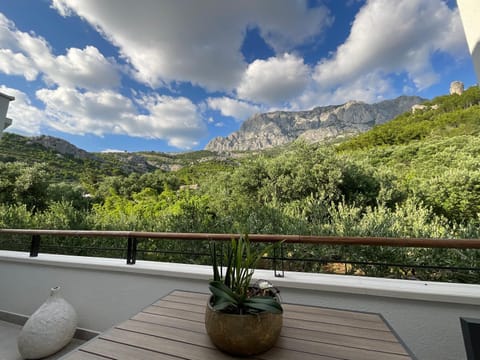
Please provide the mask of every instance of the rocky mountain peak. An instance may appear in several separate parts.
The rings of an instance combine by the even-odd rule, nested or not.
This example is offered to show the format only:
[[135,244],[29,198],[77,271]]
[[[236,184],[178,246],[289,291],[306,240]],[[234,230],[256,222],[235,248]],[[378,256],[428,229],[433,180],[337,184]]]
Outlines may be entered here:
[[369,104],[359,101],[350,101],[341,105],[333,105],[321,107],[317,107],[307,111],[278,111],[266,113],[256,114],[244,122],[239,130],[225,137],[218,137],[210,141],[204,149],[219,152],[257,150],[283,145],[300,138],[310,142],[316,142],[335,139],[367,131],[376,125],[384,123],[405,112],[410,110],[412,106],[427,100],[416,96],[401,96],[392,100],[387,100],[373,104]]

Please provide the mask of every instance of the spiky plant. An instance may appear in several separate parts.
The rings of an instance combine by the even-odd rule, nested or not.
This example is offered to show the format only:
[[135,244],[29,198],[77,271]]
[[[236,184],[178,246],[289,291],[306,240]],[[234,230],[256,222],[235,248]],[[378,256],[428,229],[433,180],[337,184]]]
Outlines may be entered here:
[[265,311],[275,313],[282,313],[283,309],[279,301],[278,290],[272,286],[267,282],[262,282],[255,284],[251,283],[255,268],[263,254],[273,249],[278,243],[271,244],[258,252],[253,251],[252,247],[247,235],[236,239],[232,239],[225,254],[225,277],[218,263],[215,242],[211,245],[214,280],[209,283],[209,288],[213,296],[211,304],[214,310],[238,314],[253,314]]

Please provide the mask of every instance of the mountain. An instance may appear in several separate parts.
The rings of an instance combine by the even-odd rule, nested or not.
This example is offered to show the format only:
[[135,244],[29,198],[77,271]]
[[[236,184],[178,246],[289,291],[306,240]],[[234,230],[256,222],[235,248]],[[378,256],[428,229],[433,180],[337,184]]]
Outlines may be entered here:
[[114,154],[92,153],[88,152],[77,147],[67,141],[55,137],[43,135],[34,137],[28,137],[6,132],[0,140],[0,163],[22,162],[31,165],[38,163],[42,163],[47,166],[51,175],[52,179],[72,181],[70,180],[78,180],[81,174],[88,172],[94,172],[100,174],[112,175],[127,174],[134,172],[143,173],[155,168],[148,165],[145,159],[131,158],[135,154],[126,154],[122,156],[117,156]]
[[413,105],[426,101],[427,100],[416,96],[401,96],[392,100],[387,100],[373,104],[369,104],[358,101],[351,101],[341,105],[333,105],[322,107],[317,107],[308,111],[298,111],[294,112],[278,111],[254,115],[243,123],[240,129],[226,137],[218,137],[210,141],[204,149],[219,152],[257,150],[283,145],[300,138],[312,142],[318,142],[328,140],[333,140],[364,132],[376,125],[382,124],[411,109]]
[[65,140],[50,136],[42,135],[40,136],[32,137],[27,140],[27,144],[38,144],[46,149],[51,150],[63,156],[70,156],[76,159],[80,159],[84,160],[88,159],[93,160],[98,159],[95,155],[77,147]]
[[173,154],[158,152],[122,152],[94,153],[85,151],[62,139],[44,135],[32,137],[27,137],[7,132],[2,135],[0,142],[0,163],[7,163],[20,162],[32,165],[36,163],[45,163],[53,180],[64,181],[78,180],[83,174],[92,173],[100,176],[121,175],[128,175],[132,173],[137,173],[141,174],[157,170],[170,171],[178,170],[186,166],[214,161],[221,162],[228,161],[223,155],[207,151],[198,151]]

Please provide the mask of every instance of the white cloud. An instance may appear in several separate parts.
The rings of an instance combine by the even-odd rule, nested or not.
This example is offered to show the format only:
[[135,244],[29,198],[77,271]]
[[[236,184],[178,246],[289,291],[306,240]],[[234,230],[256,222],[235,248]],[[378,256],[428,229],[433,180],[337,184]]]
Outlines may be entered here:
[[49,119],[48,125],[53,128],[60,131],[80,135],[90,133],[101,136],[107,133],[126,134],[125,124],[132,119],[132,115],[135,111],[134,106],[130,99],[126,98],[119,94],[106,90],[95,92],[80,92],[72,88],[60,87],[54,90],[42,89],[37,91],[36,95],[45,105],[45,111]]
[[32,105],[31,101],[27,94],[19,90],[0,85],[0,92],[16,97],[14,101],[10,102],[7,117],[12,118],[12,125],[5,130],[25,135],[40,135],[41,124],[45,122],[46,119],[44,113],[39,109]]
[[6,17],[0,12],[0,45],[5,48],[18,49],[18,42],[15,37],[15,24]]
[[326,6],[308,7],[306,1],[295,1],[287,0],[283,1],[273,0],[267,1],[256,1],[249,16],[254,18],[260,30],[260,34],[269,45],[279,54],[290,51],[294,46],[315,40],[322,36],[325,29],[333,24],[333,17]]
[[104,89],[118,86],[120,82],[119,75],[113,65],[100,53],[96,47],[88,46],[83,49],[72,48],[68,49],[66,55],[62,55],[54,58],[49,68],[43,69],[46,74],[46,78],[52,82],[61,86],[82,88],[89,89]]
[[437,81],[437,76],[430,61],[434,53],[438,51],[445,52],[455,56],[459,53],[466,53],[465,40],[457,9],[449,9],[445,2],[440,0],[370,0],[357,14],[353,23],[350,34],[345,43],[340,46],[331,58],[322,60],[316,67],[314,77],[322,88],[331,88],[353,82],[370,73],[382,74],[406,72],[419,90],[428,87]]
[[101,153],[125,153],[125,150],[113,149],[109,149],[111,148],[103,150],[102,149]]
[[248,68],[237,90],[238,97],[253,101],[266,103],[270,105],[280,104],[288,102],[293,98],[299,95],[304,91],[310,79],[310,70],[308,66],[304,64],[303,59],[287,53],[279,57],[272,57],[266,60],[255,60]]
[[17,75],[24,76],[27,80],[32,81],[36,79],[39,73],[33,61],[27,56],[20,52],[21,51],[14,23],[9,20],[0,12],[0,71],[8,75]]
[[266,41],[278,51],[286,51],[321,34],[322,30],[332,22],[325,6],[307,9],[307,1],[275,0],[253,1],[229,1],[219,0],[197,1],[152,1],[140,3],[124,0],[97,1],[93,0],[52,0],[52,7],[64,16],[77,14],[94,26],[119,48],[126,60],[133,66],[137,79],[154,87],[166,85],[172,82],[190,82],[212,90],[232,90],[237,86],[247,66],[240,51],[247,28],[257,27]]
[[0,13],[0,71],[6,74],[24,76],[26,80],[31,81],[37,79],[38,75],[42,74],[45,81],[49,84],[56,84],[60,86],[90,89],[100,89],[116,87],[120,84],[120,78],[115,64],[108,60],[94,46],[88,46],[83,49],[71,48],[67,50],[66,55],[54,56],[46,40],[32,33],[23,32],[16,29],[15,24],[7,19],[4,15]]
[[83,135],[88,133],[100,136],[107,134],[118,134],[144,138],[168,140],[168,144],[180,148],[190,148],[198,144],[198,140],[205,135],[206,127],[200,116],[196,106],[189,100],[183,97],[176,98],[156,95],[149,96],[139,100],[137,105],[143,107],[141,115],[136,105],[128,98],[109,90],[81,92],[72,88],[60,87],[54,90],[44,89],[37,91],[37,97],[44,102],[46,107],[45,111],[48,117],[46,121],[47,125],[61,132]]
[[0,49],[0,71],[8,75],[17,75],[24,76],[28,81],[32,81],[36,79],[38,75],[38,70],[34,66],[33,62],[27,57],[20,53],[15,53],[8,49]]
[[368,103],[373,103],[398,96],[388,78],[383,74],[372,72],[358,77],[354,80],[328,89],[322,88],[315,84],[311,84],[310,88],[292,102],[292,109],[310,109],[317,106],[322,106],[339,104],[343,104],[351,100],[362,101]]
[[[135,127],[141,131],[136,136],[164,139],[168,139],[168,144],[180,148],[191,148],[198,145],[198,140],[206,135],[206,126],[199,114],[198,107],[185,97],[174,97],[155,95],[143,99],[142,103],[149,112],[149,115],[137,115]],[[133,135],[135,135],[135,129],[131,129]]]
[[240,100],[234,99],[227,97],[222,97],[220,98],[208,98],[207,101],[208,105],[211,109],[220,111],[223,116],[229,116],[234,118],[239,121],[245,120],[252,115],[261,111],[261,107],[254,105],[248,103]]

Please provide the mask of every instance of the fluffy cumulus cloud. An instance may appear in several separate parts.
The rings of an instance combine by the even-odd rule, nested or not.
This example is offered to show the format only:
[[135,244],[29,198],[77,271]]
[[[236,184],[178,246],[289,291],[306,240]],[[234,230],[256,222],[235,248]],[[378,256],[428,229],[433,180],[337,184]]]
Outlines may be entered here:
[[362,101],[368,103],[373,103],[398,96],[394,88],[388,78],[382,73],[372,72],[358,77],[350,82],[339,84],[333,88],[327,89],[321,87],[314,83],[310,84],[309,88],[291,103],[291,107],[298,110],[302,109],[311,108],[318,106],[326,105],[343,104],[351,100]]
[[65,55],[54,56],[46,40],[34,34],[23,32],[17,29],[14,23],[7,19],[4,15],[0,13],[0,71],[9,75],[19,75],[32,82],[41,74],[48,84],[89,89],[99,89],[115,87],[120,84],[120,77],[114,63],[108,60],[94,46],[88,46],[84,49],[72,48],[68,49]]
[[63,132],[81,135],[91,133],[101,136],[107,133],[125,134],[127,130],[126,125],[132,117],[134,110],[134,106],[131,100],[110,90],[81,92],[72,88],[60,87],[54,90],[48,89],[37,90],[36,95],[45,105],[45,111],[49,119],[47,124],[51,127]]
[[120,78],[115,66],[100,53],[96,47],[91,46],[87,46],[83,49],[73,48],[68,49],[66,54],[54,58],[45,71],[46,80],[62,86],[71,87],[77,87],[87,89],[101,89],[115,87],[119,86]]
[[278,53],[288,52],[291,48],[309,41],[315,38],[322,37],[325,30],[331,26],[334,20],[328,8],[324,6],[308,7],[307,1],[275,0],[265,0],[263,1],[253,1],[249,3],[248,16],[253,20],[248,23],[257,25],[261,35],[266,42]]
[[125,0],[52,0],[52,6],[65,16],[73,14],[79,15],[102,32],[111,42],[118,46],[123,56],[133,67],[137,79],[153,87],[158,87],[174,81],[188,82],[213,90],[231,90],[236,87],[247,67],[240,50],[244,39],[246,29],[253,27],[258,28],[265,41],[277,51],[287,51],[292,47],[319,35],[325,27],[331,23],[331,18],[327,9],[322,6],[308,9],[306,1],[277,0],[255,1],[228,1],[218,0],[196,1],[150,1],[140,4]]
[[39,73],[30,57],[26,56],[20,52],[19,42],[16,36],[18,34],[13,23],[2,14],[0,12],[0,72],[9,75],[17,75],[24,76],[28,81],[32,81],[36,79]]
[[[176,98],[161,96],[152,96],[139,99],[137,104],[128,98],[110,90],[106,90],[81,92],[72,88],[60,87],[54,90],[44,89],[37,91],[36,96],[47,105],[45,111],[48,118],[46,122],[49,126],[59,131],[79,135],[90,133],[99,136],[107,134],[119,134],[154,139],[167,139],[170,145],[181,148],[189,148],[195,146],[199,138],[205,135],[205,126],[199,114],[197,107],[189,100],[183,97]],[[144,114],[140,114],[136,106],[141,106]]]
[[12,125],[6,130],[26,135],[40,135],[41,125],[47,121],[44,113],[32,104],[31,99],[22,91],[1,85],[0,88],[0,92],[15,97],[14,101],[10,102],[7,117],[12,118]]
[[337,50],[332,57],[323,60],[316,66],[314,78],[322,88],[331,89],[356,81],[366,74],[383,74],[383,79],[390,73],[400,73],[405,72],[419,90],[430,86],[437,81],[437,76],[431,64],[431,58],[435,52],[443,52],[455,55],[459,52],[465,52],[465,41],[463,31],[457,9],[450,9],[444,1],[438,0],[370,0],[357,14],[353,23],[349,37]]
[[278,57],[272,57],[266,60],[256,60],[250,64],[242,79],[240,84],[237,89],[237,93],[239,97],[252,101],[261,102],[271,105],[282,104],[297,96],[305,90],[310,78],[310,72],[309,67],[305,65],[302,58],[286,53]]
[[39,73],[30,59],[24,55],[20,53],[15,53],[9,49],[0,49],[0,72],[9,75],[17,75],[24,76],[28,81],[32,81],[36,79]]
[[208,98],[207,101],[209,108],[220,111],[221,115],[232,117],[238,120],[242,121],[254,114],[262,111],[262,108],[244,101],[239,100],[228,97],[221,97],[219,98]]
[[145,137],[168,139],[169,145],[179,148],[189,148],[198,145],[198,140],[206,135],[206,126],[199,114],[199,109],[192,101],[184,97],[175,97],[155,95],[142,99],[142,103],[149,112],[149,115],[137,115],[135,126],[141,133],[135,134],[135,129],[131,129],[133,135]]

